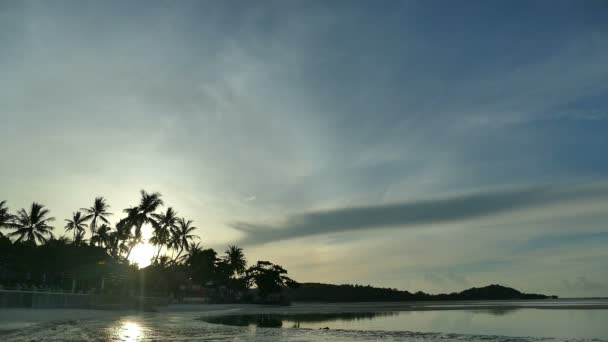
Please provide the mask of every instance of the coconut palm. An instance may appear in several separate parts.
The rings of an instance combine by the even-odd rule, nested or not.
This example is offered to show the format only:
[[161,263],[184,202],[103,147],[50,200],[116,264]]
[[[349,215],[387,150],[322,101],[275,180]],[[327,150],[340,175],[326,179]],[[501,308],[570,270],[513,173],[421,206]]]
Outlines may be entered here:
[[[10,228],[13,219],[13,215],[9,214],[8,207],[5,206],[6,202],[7,201],[0,201],[0,228]],[[0,232],[0,237],[4,235]]]
[[129,235],[130,235],[131,228],[135,227],[134,235],[128,239],[128,248],[127,259],[129,256],[134,246],[141,242],[142,235],[141,234],[141,230],[144,224],[152,224],[154,221],[153,214],[163,203],[160,193],[148,193],[144,190],[141,190],[141,195],[140,204],[136,207],[126,208],[123,212],[127,213],[127,217],[122,220],[118,223],[124,227],[128,227]]
[[157,260],[163,247],[168,244],[170,236],[170,232],[177,229],[177,214],[173,208],[169,206],[165,213],[157,214],[152,214],[154,219],[152,222],[154,230],[153,235],[150,240],[150,244],[151,243],[158,248],[157,252],[153,260]]
[[193,243],[195,242],[191,242],[188,247],[187,249],[189,253],[190,254],[194,254],[199,253],[203,250],[203,246],[199,242]]
[[224,258],[230,267],[232,275],[236,275],[243,274],[245,271],[247,266],[247,262],[244,254],[243,249],[231,244],[225,252],[225,256]]
[[74,242],[76,244],[83,244],[87,242],[87,241],[85,238],[86,231],[80,231],[75,235],[73,243]]
[[106,247],[110,244],[110,235],[111,227],[106,224],[102,224],[97,230],[97,234],[95,236],[91,237],[91,244]]
[[152,263],[162,268],[166,268],[170,266],[172,262],[170,258],[168,256],[164,255],[162,256],[161,256],[156,260]]
[[199,238],[197,235],[191,234],[197,227],[192,226],[193,220],[187,220],[182,217],[177,220],[177,229],[172,230],[172,243],[173,247],[179,249],[178,253],[174,260],[178,260],[185,247],[187,249],[188,249],[190,241]]
[[107,216],[113,215],[107,210],[111,207],[107,203],[106,199],[100,196],[95,198],[93,206],[85,208],[80,209],[83,210],[91,220],[89,227],[91,231],[91,236],[95,236],[98,224],[100,220],[102,223],[109,224]]
[[105,246],[110,255],[114,257],[119,257],[122,253],[126,251],[125,244],[126,239],[120,230],[118,230],[118,224],[117,226],[117,230],[109,232],[107,239],[105,242]]
[[113,243],[114,251],[119,254],[125,252],[127,253],[126,258],[128,258],[134,245],[140,241],[141,236],[135,238],[132,234],[133,227],[139,226],[139,218],[137,207],[124,209],[128,216],[119,221],[116,225],[116,231],[113,235]]
[[177,260],[178,262],[187,263],[189,258],[193,255],[195,255],[202,252],[203,248],[203,246],[199,243],[201,242],[190,242],[190,243],[186,248],[186,249],[189,253],[183,255]]
[[35,202],[32,203],[29,213],[24,209],[19,210],[11,225],[16,230],[8,235],[12,237],[17,235],[18,237],[16,241],[27,241],[35,244],[38,242],[43,243],[53,236],[52,231],[54,228],[47,223],[54,221],[54,217],[48,217],[49,211],[44,205]]
[[86,227],[86,223],[90,218],[90,216],[85,216],[79,211],[72,213],[72,219],[66,219],[67,224],[65,226],[66,233],[67,232],[73,231],[73,241],[81,240],[76,237],[83,237]]
[[136,230],[135,233],[136,236],[141,236],[141,229],[144,224],[151,224],[153,221],[153,215],[156,210],[163,205],[163,201],[161,198],[161,194],[157,192],[155,193],[148,193],[144,190],[141,190],[141,196],[140,203],[137,207],[126,209],[125,210],[130,217],[130,221],[134,225]]

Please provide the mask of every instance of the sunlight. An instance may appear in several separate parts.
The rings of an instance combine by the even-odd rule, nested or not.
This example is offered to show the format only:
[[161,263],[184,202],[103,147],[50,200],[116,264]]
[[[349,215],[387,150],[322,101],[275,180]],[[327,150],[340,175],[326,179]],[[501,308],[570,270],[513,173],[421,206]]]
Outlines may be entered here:
[[120,328],[119,337],[122,341],[137,341],[143,337],[142,330],[141,326],[134,322],[128,321],[124,322]]
[[137,264],[139,268],[143,268],[149,266],[153,257],[154,253],[154,246],[148,243],[140,243],[134,247],[129,257],[129,261]]

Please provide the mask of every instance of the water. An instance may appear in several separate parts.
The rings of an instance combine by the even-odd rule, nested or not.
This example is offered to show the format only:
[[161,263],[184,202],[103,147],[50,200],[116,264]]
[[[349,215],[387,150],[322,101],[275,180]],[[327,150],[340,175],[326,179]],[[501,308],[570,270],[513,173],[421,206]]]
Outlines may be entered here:
[[585,301],[420,303],[297,304],[290,307],[269,307],[249,305],[206,305],[172,306],[157,313],[60,309],[0,309],[0,341],[58,340],[119,341],[181,340],[186,341],[215,340],[244,341],[262,340],[279,341],[472,341],[552,341],[581,340],[608,341],[608,302],[595,300]]
[[590,338],[608,339],[608,310],[556,310],[534,309],[515,309],[511,310],[486,310],[410,311],[379,313],[339,314],[324,315],[320,314],[280,315],[234,315],[205,318],[206,322],[238,326],[319,329],[327,327],[333,329],[363,331],[404,331],[448,333],[478,335],[497,335],[519,337]]

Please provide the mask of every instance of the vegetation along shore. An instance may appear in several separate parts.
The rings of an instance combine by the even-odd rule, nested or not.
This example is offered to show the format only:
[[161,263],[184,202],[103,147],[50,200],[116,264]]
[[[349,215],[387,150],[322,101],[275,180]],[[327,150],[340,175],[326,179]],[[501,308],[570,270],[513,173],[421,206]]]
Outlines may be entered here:
[[[107,308],[147,308],[170,303],[242,303],[287,304],[292,300],[303,302],[408,301],[417,300],[543,299],[556,297],[537,294],[525,294],[514,289],[497,285],[470,289],[457,293],[431,295],[420,291],[415,293],[369,286],[310,283],[300,284],[289,277],[286,269],[269,261],[258,261],[249,267],[242,247],[231,245],[221,255],[213,249],[202,247],[193,221],[179,216],[174,208],[165,205],[161,193],[148,193],[142,189],[139,203],[122,211],[123,216],[112,225],[109,221],[113,214],[105,197],[96,197],[92,205],[75,211],[71,217],[65,220],[65,231],[69,236],[55,237],[54,218],[46,206],[35,202],[27,209],[21,209],[14,213],[10,212],[5,201],[0,202],[0,247],[0,306],[55,305],[56,301],[81,307]],[[140,269],[132,255],[143,243],[154,247],[154,251],[150,257],[150,265]],[[86,300],[79,297],[65,297],[60,300],[26,293],[68,294],[89,295]],[[152,226],[152,234],[148,241],[143,241],[142,230],[144,226]],[[19,296],[7,294],[19,292]]]

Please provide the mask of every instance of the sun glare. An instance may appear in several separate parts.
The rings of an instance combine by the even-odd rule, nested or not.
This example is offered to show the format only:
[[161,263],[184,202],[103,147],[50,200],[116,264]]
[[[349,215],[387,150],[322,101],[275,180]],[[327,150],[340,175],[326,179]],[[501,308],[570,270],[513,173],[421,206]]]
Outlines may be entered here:
[[154,246],[148,243],[140,243],[134,247],[129,258],[129,262],[130,261],[137,264],[139,268],[143,268],[151,264],[151,261],[153,257],[154,251]]
[[126,321],[122,325],[119,329],[119,338],[123,341],[137,341],[143,337],[143,333],[142,329],[140,325],[134,322]]

